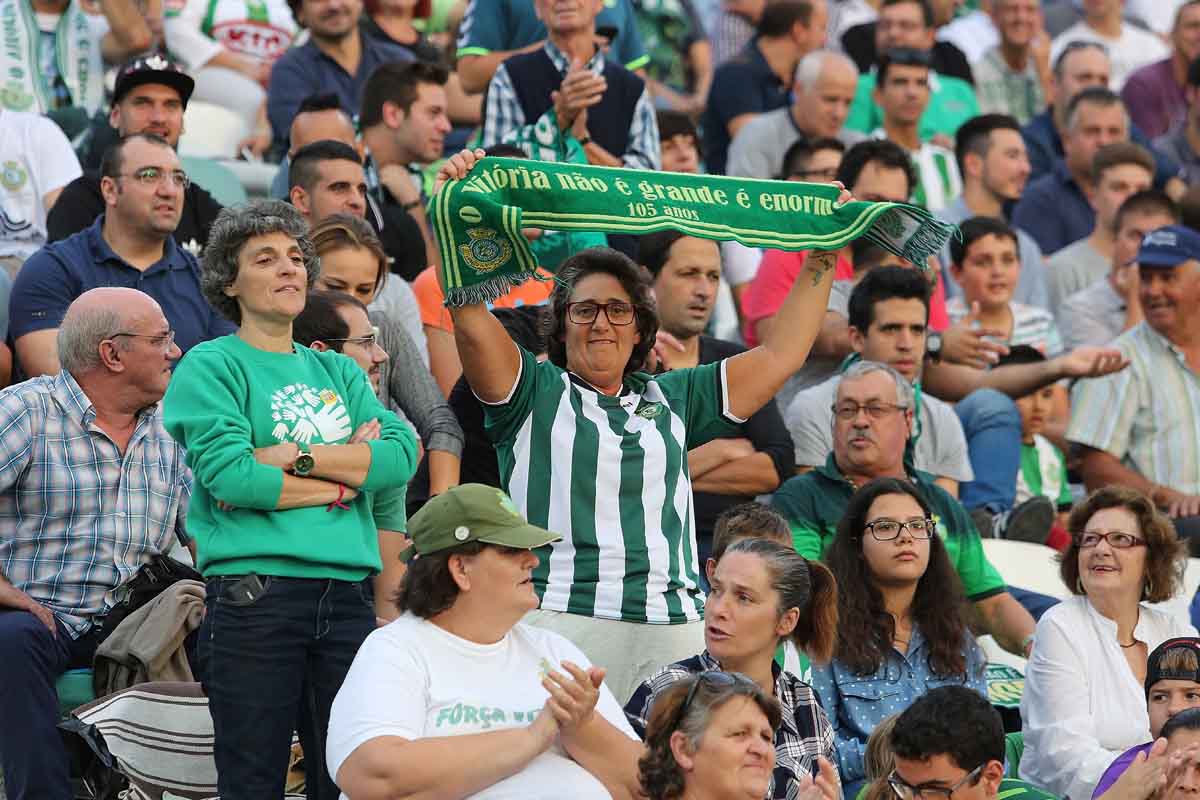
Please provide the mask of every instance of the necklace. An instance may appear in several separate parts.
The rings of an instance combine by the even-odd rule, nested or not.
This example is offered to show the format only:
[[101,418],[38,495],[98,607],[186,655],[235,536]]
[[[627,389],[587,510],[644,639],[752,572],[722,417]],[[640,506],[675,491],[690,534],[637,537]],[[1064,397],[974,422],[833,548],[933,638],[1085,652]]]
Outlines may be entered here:
[[1124,649],[1128,649],[1135,646],[1140,643],[1135,639],[1129,644],[1125,644],[1118,642],[1119,646]]

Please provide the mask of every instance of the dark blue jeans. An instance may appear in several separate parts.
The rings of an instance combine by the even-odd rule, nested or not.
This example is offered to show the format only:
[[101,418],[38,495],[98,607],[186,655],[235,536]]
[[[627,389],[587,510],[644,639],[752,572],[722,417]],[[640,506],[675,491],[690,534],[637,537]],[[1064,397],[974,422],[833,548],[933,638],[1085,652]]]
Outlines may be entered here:
[[223,800],[256,800],[283,795],[293,729],[299,730],[304,757],[309,800],[337,800],[339,792],[325,766],[325,744],[331,705],[360,645],[375,626],[375,616],[362,582],[263,576],[264,591],[255,600],[233,599],[224,593],[240,576],[208,579],[207,611],[197,645],[198,659],[213,721],[219,794]]
[[970,511],[982,507],[993,513],[1010,510],[1015,503],[1017,474],[1019,469],[1022,426],[1021,418],[1013,400],[1000,392],[990,389],[978,389],[954,405],[961,422],[967,442],[968,452],[975,479],[960,486],[959,497],[961,504]]
[[69,669],[90,666],[99,641],[94,631],[74,641],[60,622],[55,636],[31,612],[0,609],[0,764],[4,777],[4,789],[9,800],[71,800],[68,758],[57,728],[59,717],[58,698],[55,687],[58,678]]

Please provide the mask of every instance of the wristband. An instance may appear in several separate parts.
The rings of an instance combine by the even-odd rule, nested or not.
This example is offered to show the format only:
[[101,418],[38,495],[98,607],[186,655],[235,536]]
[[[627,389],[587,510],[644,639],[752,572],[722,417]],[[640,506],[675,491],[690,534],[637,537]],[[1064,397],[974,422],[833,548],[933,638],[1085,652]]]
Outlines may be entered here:
[[586,146],[592,142],[592,138],[586,134],[585,136],[577,140],[581,146]]
[[338,498],[327,506],[326,512],[332,511],[336,507],[345,510],[349,510],[349,506],[342,502],[346,492],[346,487],[343,483],[338,483],[339,493]]

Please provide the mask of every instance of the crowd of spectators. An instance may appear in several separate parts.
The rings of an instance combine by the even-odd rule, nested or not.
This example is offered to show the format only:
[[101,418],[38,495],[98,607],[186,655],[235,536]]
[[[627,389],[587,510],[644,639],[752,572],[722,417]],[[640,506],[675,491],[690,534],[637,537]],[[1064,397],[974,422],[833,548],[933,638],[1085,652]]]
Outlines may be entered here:
[[[59,677],[90,665],[145,564],[187,562],[204,581],[204,615],[178,644],[207,700],[218,794],[226,800],[283,797],[294,737],[309,798],[444,797],[954,800],[1184,800],[1200,788],[1200,593],[1189,618],[1160,605],[1182,596],[1189,557],[1200,546],[1200,0],[0,0],[0,798],[69,800],[74,767],[59,732]],[[842,200],[911,203],[957,228],[941,252],[916,265],[863,237],[836,251],[782,251],[664,230],[642,235],[524,227],[538,275],[490,301],[448,305],[429,201],[485,157],[839,186]],[[1032,558],[1058,558],[1061,602],[1010,563],[1001,575],[984,541],[1019,541]],[[992,709],[984,637],[1023,668],[1019,715]],[[222,158],[198,154],[217,112],[234,120]]]

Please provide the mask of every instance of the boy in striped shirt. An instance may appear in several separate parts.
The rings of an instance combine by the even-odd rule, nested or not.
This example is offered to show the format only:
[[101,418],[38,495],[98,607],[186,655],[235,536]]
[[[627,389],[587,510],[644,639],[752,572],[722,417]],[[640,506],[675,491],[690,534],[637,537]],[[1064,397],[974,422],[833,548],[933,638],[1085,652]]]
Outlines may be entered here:
[[956,199],[962,191],[962,178],[953,152],[920,138],[919,122],[930,102],[931,92],[930,52],[911,48],[896,48],[886,52],[879,60],[872,98],[883,114],[883,125],[871,134],[875,138],[891,140],[905,149],[912,159],[918,175],[918,182],[913,192],[912,202],[934,211],[944,208]]

